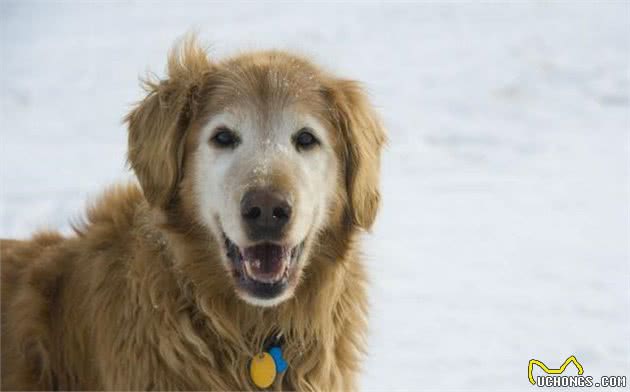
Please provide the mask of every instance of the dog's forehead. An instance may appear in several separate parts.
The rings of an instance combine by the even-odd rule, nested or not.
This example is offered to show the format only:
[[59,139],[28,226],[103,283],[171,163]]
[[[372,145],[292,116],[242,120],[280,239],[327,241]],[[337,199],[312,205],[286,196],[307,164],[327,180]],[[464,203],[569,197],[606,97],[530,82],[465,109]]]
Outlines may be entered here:
[[[217,116],[212,119],[205,127],[212,126],[224,125],[237,131],[238,133],[250,136],[253,135],[264,140],[284,139],[293,134],[300,129],[305,127],[321,130],[326,130],[327,126],[319,117],[310,112],[308,108],[304,108],[297,105],[288,106],[280,109],[281,110],[262,111],[250,104],[243,104],[228,107]],[[328,132],[319,136],[328,139]]]
[[278,120],[277,115],[288,112],[284,109],[291,108],[295,111],[308,112],[314,115],[320,115],[326,112],[328,106],[323,93],[325,82],[325,75],[307,60],[281,52],[271,51],[240,56],[220,64],[214,78],[214,84],[211,95],[211,103],[217,109],[223,112],[229,111],[235,108],[255,110],[259,121],[271,123]]

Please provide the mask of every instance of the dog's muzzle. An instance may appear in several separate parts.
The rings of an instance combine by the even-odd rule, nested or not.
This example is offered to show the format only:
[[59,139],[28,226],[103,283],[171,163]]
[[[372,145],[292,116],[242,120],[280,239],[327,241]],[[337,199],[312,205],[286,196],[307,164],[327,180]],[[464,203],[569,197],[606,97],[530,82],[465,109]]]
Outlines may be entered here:
[[291,198],[276,190],[269,188],[256,187],[246,191],[240,202],[241,224],[250,245],[242,246],[234,242],[224,233],[224,239],[227,255],[232,265],[232,269],[238,290],[248,296],[260,299],[272,299],[281,296],[295,280],[295,270],[304,246],[304,240],[297,245],[288,243],[286,236],[292,222],[292,207]]

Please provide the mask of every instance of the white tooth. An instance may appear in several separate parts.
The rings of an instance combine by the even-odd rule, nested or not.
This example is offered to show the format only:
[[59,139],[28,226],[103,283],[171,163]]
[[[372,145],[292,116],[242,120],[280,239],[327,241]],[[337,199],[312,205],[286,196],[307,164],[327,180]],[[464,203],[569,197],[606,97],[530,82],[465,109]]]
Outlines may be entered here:
[[248,277],[252,277],[252,272],[250,268],[251,268],[248,261],[244,263],[245,268],[245,272]]

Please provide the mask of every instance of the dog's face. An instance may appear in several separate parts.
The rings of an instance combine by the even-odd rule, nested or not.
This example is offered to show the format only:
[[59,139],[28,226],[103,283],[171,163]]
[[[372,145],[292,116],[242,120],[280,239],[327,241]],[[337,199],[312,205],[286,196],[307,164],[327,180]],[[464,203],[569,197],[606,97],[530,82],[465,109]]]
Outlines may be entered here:
[[190,200],[196,223],[206,228],[222,247],[222,262],[239,296],[252,305],[273,306],[292,296],[313,250],[327,244],[315,244],[319,233],[333,225],[368,229],[372,223],[378,204],[378,165],[380,148],[384,141],[384,133],[360,90],[353,82],[337,80],[323,73],[307,61],[280,52],[266,52],[240,56],[222,63],[211,64],[198,48],[186,46],[179,58],[169,61],[169,79],[151,86],[152,92],[129,117],[130,129],[129,159],[151,204],[158,209],[171,209],[173,200]]
[[194,165],[194,188],[201,218],[224,246],[224,263],[235,280],[237,291],[242,298],[251,303],[261,305],[273,305],[287,298],[294,290],[313,236],[323,225],[335,199],[335,191],[338,181],[338,159],[329,130],[307,109],[291,105],[274,109],[263,103],[261,108],[249,103],[241,103],[233,107],[225,108],[211,117],[198,136]]

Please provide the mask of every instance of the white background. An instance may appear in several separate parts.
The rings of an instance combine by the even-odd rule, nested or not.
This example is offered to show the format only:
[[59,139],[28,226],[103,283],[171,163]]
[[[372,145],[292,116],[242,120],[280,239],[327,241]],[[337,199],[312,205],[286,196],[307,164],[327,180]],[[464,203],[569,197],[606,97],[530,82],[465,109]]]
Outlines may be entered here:
[[37,228],[55,228],[68,232],[69,224],[106,185],[132,177],[125,167],[126,131],[120,122],[132,103],[142,98],[137,78],[150,70],[162,76],[167,51],[175,39],[194,27],[211,46],[211,55],[218,58],[246,49],[277,47],[306,54],[338,74],[364,81],[391,134],[382,169],[384,204],[375,229],[365,242],[372,283],[371,335],[362,384],[363,390],[532,390],[527,380],[527,362],[534,357],[556,368],[570,355],[576,355],[588,376],[630,374],[629,174],[630,82],[630,7],[628,2],[523,2],[507,4],[454,3],[342,4],[157,2],[94,3],[12,2],[0,1],[1,198],[0,236],[25,238]]

